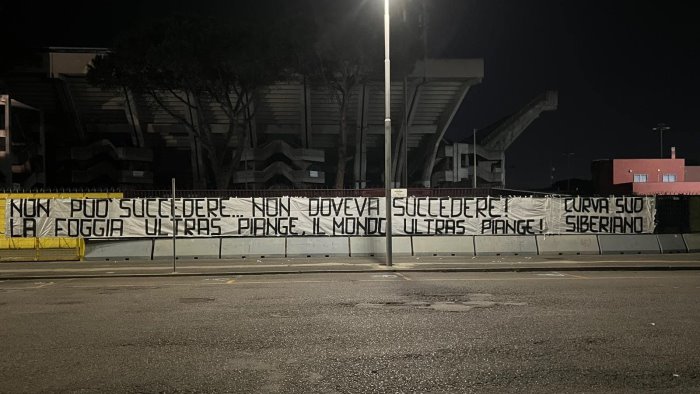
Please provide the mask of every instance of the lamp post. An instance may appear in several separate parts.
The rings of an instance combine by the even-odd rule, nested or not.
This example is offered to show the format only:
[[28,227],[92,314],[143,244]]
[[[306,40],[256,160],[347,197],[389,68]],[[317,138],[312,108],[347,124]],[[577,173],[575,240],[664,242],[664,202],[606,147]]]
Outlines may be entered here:
[[390,25],[389,0],[384,0],[384,27],[385,49],[385,59],[384,63],[385,73],[385,118],[384,122],[385,144],[385,166],[384,170],[385,186],[385,205],[386,227],[386,266],[392,266],[392,231],[391,198],[392,178],[391,167],[391,100],[390,96],[391,92],[390,65]]
[[477,189],[477,164],[476,143],[476,136],[477,130],[475,127],[473,130],[473,143],[472,147],[473,151],[473,157],[472,178],[472,185],[473,189]]
[[660,158],[663,158],[663,132],[666,131],[670,130],[670,126],[667,125],[663,123],[660,123],[656,125],[658,126],[652,128],[653,131],[658,131],[660,135]]

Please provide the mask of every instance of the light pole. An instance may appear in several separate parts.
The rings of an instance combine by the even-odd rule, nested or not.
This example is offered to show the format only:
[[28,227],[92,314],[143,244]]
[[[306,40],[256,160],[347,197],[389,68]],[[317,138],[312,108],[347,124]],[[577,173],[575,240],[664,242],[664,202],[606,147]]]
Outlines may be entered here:
[[667,125],[663,123],[660,123],[656,125],[658,126],[652,128],[653,131],[658,131],[660,135],[660,158],[663,158],[663,132],[666,131],[670,130],[670,126]]
[[385,119],[384,123],[385,143],[385,166],[384,170],[385,184],[385,205],[386,227],[386,266],[392,266],[392,231],[391,198],[392,177],[391,168],[391,103],[390,96],[391,92],[390,57],[390,25],[389,0],[384,0],[384,27],[385,49],[385,59],[384,63],[385,73]]
[[473,153],[473,157],[472,178],[472,185],[473,189],[477,189],[477,164],[476,143],[476,136],[477,130],[475,127],[473,130],[473,147],[472,145]]

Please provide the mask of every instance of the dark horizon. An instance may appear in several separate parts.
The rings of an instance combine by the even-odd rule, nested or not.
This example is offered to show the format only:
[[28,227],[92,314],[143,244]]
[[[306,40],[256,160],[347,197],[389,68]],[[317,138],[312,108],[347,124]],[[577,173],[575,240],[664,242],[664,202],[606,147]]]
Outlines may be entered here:
[[[605,158],[659,157],[659,135],[651,130],[659,122],[670,124],[672,130],[664,134],[664,153],[668,158],[671,146],[676,146],[677,156],[697,163],[700,159],[700,128],[692,110],[700,107],[700,79],[697,74],[700,60],[695,39],[700,33],[688,6],[679,2],[572,2],[562,3],[549,0],[527,1],[445,0],[429,4],[428,52],[431,57],[466,58],[485,58],[485,78],[467,96],[448,133],[450,139],[469,139],[472,128],[482,128],[514,112],[545,90],[559,90],[559,107],[556,111],[543,113],[507,151],[507,186],[515,188],[537,188],[547,186],[554,166],[555,181],[570,177],[590,178],[590,161]],[[39,12],[29,3],[1,5],[0,13],[11,15],[4,28],[19,45],[31,47],[60,46],[109,47],[115,36],[142,21],[173,13],[197,13],[225,18],[238,12],[234,6],[213,2],[125,2],[97,6],[85,0],[45,5]],[[571,174],[567,174],[566,153],[572,153]]]

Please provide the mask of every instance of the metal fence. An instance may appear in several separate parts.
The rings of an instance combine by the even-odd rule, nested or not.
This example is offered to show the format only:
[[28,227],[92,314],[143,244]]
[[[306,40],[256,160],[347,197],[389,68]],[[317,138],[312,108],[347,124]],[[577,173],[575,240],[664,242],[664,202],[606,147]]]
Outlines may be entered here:
[[657,196],[656,201],[656,206],[657,210],[656,217],[657,224],[655,233],[693,233],[700,232],[700,196],[678,195],[680,196]]
[[[385,192],[384,188],[375,188],[371,189],[268,189],[252,190],[248,189],[224,190],[176,190],[176,196],[184,198],[224,198],[235,197],[239,198],[262,197],[280,197],[284,196],[301,197],[383,197]],[[423,197],[481,197],[492,196],[496,197],[515,196],[538,196],[553,195],[549,193],[542,193],[509,189],[481,188],[410,188],[406,190],[410,196]],[[172,190],[134,190],[124,192],[125,198],[163,198],[172,196]]]

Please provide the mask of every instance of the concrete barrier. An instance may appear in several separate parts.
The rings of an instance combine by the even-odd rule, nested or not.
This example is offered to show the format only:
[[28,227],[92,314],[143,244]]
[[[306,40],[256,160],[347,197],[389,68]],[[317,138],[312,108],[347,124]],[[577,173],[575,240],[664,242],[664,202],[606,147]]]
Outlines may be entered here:
[[276,257],[285,257],[286,253],[286,245],[285,238],[281,237],[253,238],[233,237],[235,238],[223,238],[221,241],[221,258],[253,258]]
[[93,261],[133,260],[151,260],[153,249],[153,239],[140,239],[138,240],[86,240],[84,260]]
[[688,252],[684,241],[682,235],[678,234],[658,234],[657,238],[660,248],[661,253],[667,254],[672,253],[683,253]]
[[[220,255],[220,238],[178,238],[176,241],[176,259],[219,259]],[[157,239],[154,241],[153,256],[153,260],[166,259],[172,259],[173,251],[172,239]]]
[[600,254],[597,237],[591,234],[584,234],[580,235],[536,235],[538,253],[541,255],[595,255]]
[[483,235],[475,236],[475,252],[477,256],[482,255],[537,255],[537,245],[535,236],[531,236]]
[[287,257],[341,257],[339,256],[349,257],[350,250],[348,237],[293,237],[287,238]]
[[[386,241],[385,237],[350,237],[350,256],[381,256],[386,255]],[[392,247],[393,255],[412,255],[412,250],[411,237],[405,236],[394,236],[392,239]]]
[[414,236],[412,239],[414,256],[474,256],[474,243],[473,236]]
[[605,234],[603,235],[598,235],[599,244],[601,250],[601,254],[656,254],[660,253],[659,243],[655,234]]
[[686,234],[683,234],[683,238],[685,242],[687,249],[688,252],[700,252],[700,233],[690,233]]

